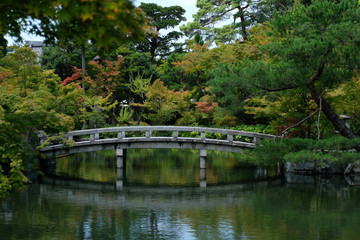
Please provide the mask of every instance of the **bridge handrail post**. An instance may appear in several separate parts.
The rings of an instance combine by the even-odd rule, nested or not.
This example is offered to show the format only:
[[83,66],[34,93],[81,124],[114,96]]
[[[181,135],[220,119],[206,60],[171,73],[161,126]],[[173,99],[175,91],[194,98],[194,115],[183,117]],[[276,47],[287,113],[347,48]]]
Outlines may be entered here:
[[145,133],[145,137],[148,138],[152,137],[152,130],[146,130]]
[[126,135],[124,134],[126,134],[125,131],[119,131],[117,137],[119,139],[125,138]]
[[231,134],[227,134],[227,139],[229,143],[233,143],[233,135]]
[[259,137],[255,137],[257,136],[253,137],[253,143],[255,143],[255,145],[259,145],[261,140],[261,138]]
[[202,131],[200,132],[201,136],[201,140],[205,140],[206,136],[206,132],[204,131]]
[[179,135],[179,131],[173,131],[173,138],[176,139],[177,139]]
[[90,142],[94,142],[95,140],[95,133],[91,133],[90,136]]

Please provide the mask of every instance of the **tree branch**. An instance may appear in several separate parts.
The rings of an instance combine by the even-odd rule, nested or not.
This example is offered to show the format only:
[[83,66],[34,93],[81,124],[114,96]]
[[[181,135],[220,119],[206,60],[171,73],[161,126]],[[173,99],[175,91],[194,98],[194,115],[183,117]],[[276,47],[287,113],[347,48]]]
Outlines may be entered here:
[[300,86],[290,86],[278,88],[273,89],[262,87],[252,83],[251,85],[253,85],[255,87],[267,92],[274,92],[288,90],[293,89],[298,87]]
[[325,64],[326,63],[322,63],[319,67],[316,73],[312,75],[310,79],[309,84],[310,85],[314,84],[315,81],[320,77],[323,72]]
[[318,139],[322,138],[321,137],[320,124],[321,115],[322,107],[322,98],[320,95],[319,104],[319,111],[317,125],[318,135]]
[[320,111],[319,110],[318,108],[317,110],[312,113],[308,116],[297,123],[287,128],[277,135],[280,136],[282,135],[290,129],[295,127],[301,124],[305,121],[313,116]]
[[312,75],[308,84],[309,85],[313,85],[316,80],[322,75],[325,65],[326,62],[325,59],[328,54],[332,49],[331,47],[327,49],[323,56],[323,58],[318,68],[318,69],[315,74]]

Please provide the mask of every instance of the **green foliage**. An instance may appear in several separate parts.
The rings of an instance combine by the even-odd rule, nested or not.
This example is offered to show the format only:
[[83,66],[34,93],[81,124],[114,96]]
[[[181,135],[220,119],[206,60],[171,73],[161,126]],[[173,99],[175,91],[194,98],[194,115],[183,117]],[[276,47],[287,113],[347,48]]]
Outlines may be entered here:
[[34,154],[33,150],[25,140],[20,134],[17,129],[14,128],[13,125],[0,119],[0,198],[8,194],[10,191],[18,189],[24,186],[24,184],[28,179],[23,175],[22,170],[24,170],[24,166],[32,161]]
[[267,125],[259,124],[255,124],[257,125],[239,125],[235,127],[232,127],[229,129],[242,131],[254,132],[258,133],[271,134],[271,126]]
[[146,96],[147,98],[143,105],[138,103],[138,106],[143,107],[149,112],[145,117],[153,124],[161,124],[159,125],[172,124],[178,118],[185,114],[188,109],[189,105],[190,96],[188,91],[178,91],[168,90],[166,86],[160,80],[156,80],[149,88],[149,90]]
[[82,108],[80,108],[80,122],[82,122],[85,126],[85,128],[97,128],[104,127],[107,119],[108,119],[109,114],[113,108],[115,108],[118,103],[117,102],[111,103],[110,100],[112,94],[110,94],[106,97],[99,96],[95,97],[91,97],[85,96],[84,100],[84,104]]
[[[250,24],[249,17],[249,4],[245,3],[245,1],[214,1],[198,0],[196,4],[197,8],[199,8],[198,12],[194,16],[194,22],[182,26],[181,29],[188,37],[192,37],[198,34],[205,36],[205,40],[213,40],[223,42],[233,41],[238,35],[242,34],[246,38],[247,33],[240,31],[244,28]],[[233,22],[228,25],[216,28],[214,25],[219,22],[223,21],[229,18],[229,14],[233,18]]]
[[162,63],[158,66],[157,71],[158,71],[160,75],[160,79],[169,89],[173,89],[178,91],[184,87],[183,77],[181,76],[182,72],[182,68],[175,67],[173,63],[181,60],[181,57],[185,54],[177,53],[172,53],[172,54],[162,61]]
[[296,163],[301,162],[313,162],[320,165],[327,161],[344,164],[358,162],[360,159],[360,153],[350,151],[359,143],[360,139],[349,139],[342,137],[336,137],[322,140],[303,139],[299,138],[283,139],[280,141],[262,141],[261,144],[252,150],[246,150],[242,156],[242,161],[261,166],[275,166],[278,164],[283,164],[287,161]]
[[[248,125],[242,124],[244,125],[239,125],[235,127],[231,127],[230,129],[234,130],[252,132],[268,134],[271,134],[271,126],[267,125],[258,124],[254,125]],[[249,137],[246,137],[237,135],[235,136],[234,137],[235,142],[236,141],[253,142],[253,139]]]
[[[262,97],[256,97],[249,100],[244,108],[246,109],[246,114],[250,114],[258,121],[269,122],[273,129],[273,133],[278,134],[290,127],[295,125],[318,110],[318,107],[309,94],[301,89],[292,89],[280,94],[268,94]],[[309,118],[305,122],[287,130],[286,133],[288,137],[293,137],[316,138],[318,133],[316,125],[318,120],[318,114],[316,114]],[[328,122],[322,114],[320,120],[321,136],[333,135],[325,130]]]
[[144,11],[149,19],[149,23],[155,32],[147,33],[145,40],[140,42],[136,44],[138,50],[142,52],[150,52],[151,60],[154,61],[158,57],[163,58],[167,56],[173,52],[181,52],[182,44],[176,41],[181,38],[183,34],[177,31],[169,31],[166,35],[160,34],[160,30],[167,30],[176,27],[181,21],[185,21],[187,19],[183,16],[185,11],[182,7],[178,6],[163,7],[158,5],[154,3],[141,3],[139,7]]
[[63,0],[58,2],[58,6],[56,14],[57,19],[56,30],[57,37],[62,40],[64,39],[74,39],[77,44],[84,44],[90,40],[94,42],[100,47],[110,48],[115,43],[123,43],[128,37],[137,38],[142,36],[145,24],[146,23],[145,18],[140,10],[135,8],[132,2],[127,0],[114,2],[110,0],[94,1],[85,1],[77,0],[75,1]]
[[200,46],[204,45],[204,42],[200,34],[199,33],[195,35],[194,38],[194,43],[197,44],[202,45]]
[[[31,162],[32,169],[36,169],[36,163],[33,163],[34,155],[34,151],[29,144],[35,145],[35,136],[39,130],[43,130],[47,134],[52,134],[56,135],[60,132],[68,132],[74,128],[75,124],[79,125],[80,120],[84,117],[83,114],[79,114],[82,107],[81,100],[84,96],[82,91],[74,84],[70,84],[66,86],[62,85],[58,76],[51,70],[42,70],[36,61],[36,55],[28,47],[16,48],[15,52],[7,55],[4,59],[4,64],[0,69],[0,141],[0,161],[1,195],[7,194],[11,190],[21,187],[25,179],[22,171],[27,169]],[[108,110],[105,105],[104,110]]]
[[350,128],[355,134],[360,135],[360,105],[358,104],[360,100],[360,76],[357,74],[352,80],[345,83],[341,85],[336,89],[334,91],[328,92],[329,100],[332,104],[334,108],[337,113],[346,115],[350,117]]
[[134,78],[132,74],[131,73],[130,79],[130,83],[127,85],[133,93],[141,97],[142,101],[142,104],[145,100],[145,96],[149,90],[150,83],[151,81],[151,77],[147,78],[145,78],[141,75],[138,72],[138,75]]
[[[358,44],[360,32],[358,28],[359,20],[358,1],[354,0],[346,0],[339,3],[336,1],[329,1],[317,0],[312,2],[308,7],[297,3],[292,10],[276,17],[271,23],[272,30],[267,33],[270,35],[279,35],[281,41],[275,39],[270,43],[259,47],[263,55],[271,58],[240,62],[233,71],[238,73],[238,78],[245,84],[265,90],[285,89],[298,87],[315,83],[312,81],[318,81],[320,87],[330,88],[350,79],[354,73],[353,71],[359,56],[355,54]],[[320,75],[316,78],[310,78],[316,73]]]
[[0,59],[4,57],[5,55],[6,57],[7,51],[7,41],[2,33],[1,35],[0,33]]
[[194,16],[194,21],[180,27],[180,29],[189,37],[204,36],[206,40],[214,41],[217,43],[231,43],[231,42],[247,40],[249,33],[248,28],[258,23],[262,23],[273,17],[278,12],[283,12],[295,3],[291,0],[273,0],[265,1],[243,0],[232,0],[228,1],[218,0],[211,1],[203,0],[197,0],[196,4],[198,11]]
[[119,116],[117,118],[117,122],[121,125],[129,124],[131,120],[134,113],[134,111],[133,110],[129,110],[129,106],[125,107],[122,107],[119,113]]
[[324,139],[320,141],[315,141],[314,144],[311,149],[315,150],[328,151],[326,150],[335,151],[344,151],[348,150],[353,149],[359,144],[359,139],[357,138],[353,139],[349,139],[342,137],[334,137],[330,138]]
[[[315,103],[319,106],[319,100],[324,91],[338,87],[340,83],[346,82],[352,79],[358,68],[359,57],[358,52],[360,35],[359,24],[359,5],[357,0],[331,1],[316,0],[307,5],[296,3],[292,10],[277,16],[267,24],[265,36],[261,31],[262,36],[267,37],[269,41],[261,41],[258,46],[252,45],[251,41],[244,44],[244,49],[255,49],[256,54],[248,58],[240,59],[236,64],[220,64],[214,72],[214,79],[209,83],[215,86],[212,91],[217,96],[221,107],[230,106],[236,110],[236,103],[241,107],[237,110],[241,113],[244,98],[265,94],[269,92],[282,91],[294,89],[308,93]],[[336,114],[329,114],[333,111],[329,104],[323,104],[322,110],[333,125],[342,134],[351,138],[355,136],[343,127]],[[297,113],[293,111],[295,118],[301,118]],[[301,136],[312,137],[308,135],[302,134]],[[224,101],[228,97],[229,101]]]
[[[52,24],[49,18],[50,12],[54,11],[54,0],[45,0],[40,3],[39,1],[35,0],[21,0],[17,1],[1,1],[0,5],[0,9],[2,9],[2,14],[0,18],[0,34],[5,35],[7,34],[14,37],[21,38],[21,32],[26,29],[26,30],[34,33],[49,32]],[[40,20],[42,24],[38,24],[34,19]]]
[[[43,69],[51,69],[55,70],[55,74],[59,75],[62,80],[66,78],[71,76],[74,72],[74,66],[81,69],[81,49],[77,46],[70,42],[53,46],[44,47],[42,54],[40,57],[40,62]],[[96,56],[96,52],[94,46],[88,43],[84,45],[87,50],[85,57],[87,59],[92,59]]]
[[127,80],[127,83],[130,78],[131,74],[137,73],[144,77],[151,77],[149,76],[157,77],[156,66],[152,64],[150,54],[146,52],[147,53],[138,52],[135,47],[131,42],[130,44],[124,46],[120,46],[115,52],[118,57],[123,58],[122,67],[121,71],[123,78]]
[[36,0],[21,0],[16,2],[10,1],[2,2],[0,6],[3,12],[3,17],[0,18],[0,34],[15,36],[19,38],[21,30],[28,30],[51,40],[55,38],[61,39],[68,38],[75,39],[77,44],[84,44],[89,41],[96,42],[97,46],[102,47],[109,47],[113,44],[123,42],[130,37],[136,39],[143,36],[146,20],[142,11],[134,6],[132,2],[128,0],[119,1],[105,0],[98,1],[66,0],[45,0],[40,2]]
[[42,145],[38,147],[40,149],[47,146],[52,145],[62,144],[62,148],[66,149],[67,148],[75,146],[75,141],[67,139],[63,134],[61,135],[56,135],[48,137]]
[[242,117],[244,114],[244,107],[245,103],[244,100],[250,95],[249,88],[245,88],[238,80],[237,74],[232,67],[224,64],[219,64],[217,68],[213,72],[214,77],[207,83],[211,86],[210,92],[215,95],[221,107],[229,111],[234,115]]

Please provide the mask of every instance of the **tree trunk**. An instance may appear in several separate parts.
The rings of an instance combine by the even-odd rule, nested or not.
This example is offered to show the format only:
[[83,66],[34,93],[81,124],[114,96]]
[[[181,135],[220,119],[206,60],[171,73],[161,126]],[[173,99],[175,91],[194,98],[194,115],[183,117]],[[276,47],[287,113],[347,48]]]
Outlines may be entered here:
[[154,63],[155,57],[155,53],[158,46],[157,37],[158,36],[154,37],[153,37],[150,43],[150,51],[151,59],[150,59],[152,63]]
[[[321,100],[321,105],[322,111],[330,122],[331,122],[334,127],[341,135],[350,139],[356,138],[357,137],[351,130],[347,128],[345,124],[339,117],[335,112],[327,101],[322,97],[320,92],[318,91],[314,85],[310,85],[310,88],[313,100],[315,100],[318,106],[320,107],[320,98]],[[360,149],[358,150],[357,148],[358,152]]]
[[81,46],[81,54],[82,70],[82,87],[85,93],[85,91],[84,80],[86,68],[85,65],[86,67],[85,62],[85,46],[83,43]]
[[248,39],[247,36],[248,34],[246,29],[245,18],[244,13],[241,9],[242,13],[240,17],[241,22],[241,26],[242,36],[245,43]]

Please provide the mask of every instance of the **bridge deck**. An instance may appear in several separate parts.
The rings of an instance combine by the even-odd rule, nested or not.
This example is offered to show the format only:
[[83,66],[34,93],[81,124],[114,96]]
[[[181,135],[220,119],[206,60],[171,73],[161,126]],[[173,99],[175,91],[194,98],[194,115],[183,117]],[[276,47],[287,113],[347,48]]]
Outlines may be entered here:
[[[244,148],[253,148],[260,143],[260,139],[276,139],[276,136],[264,134],[224,129],[193,127],[167,126],[139,126],[135,127],[121,127],[94,129],[75,131],[66,133],[65,137],[73,141],[73,146],[65,147],[61,144],[53,145],[49,145],[39,150],[49,156],[54,156],[84,152],[117,149],[146,148],[180,148],[206,150],[213,150],[231,152],[240,152]],[[179,132],[197,132],[200,136],[199,138],[189,137],[179,137]],[[153,136],[154,131],[159,132],[172,132],[172,137],[165,137]],[[134,137],[126,136],[128,132],[144,132],[146,136]],[[252,140],[251,142],[237,141],[238,136],[246,137]],[[108,138],[108,133],[116,133],[118,137],[112,138]],[[84,141],[84,136],[88,139]],[[224,139],[215,139],[218,138],[226,138]]]

